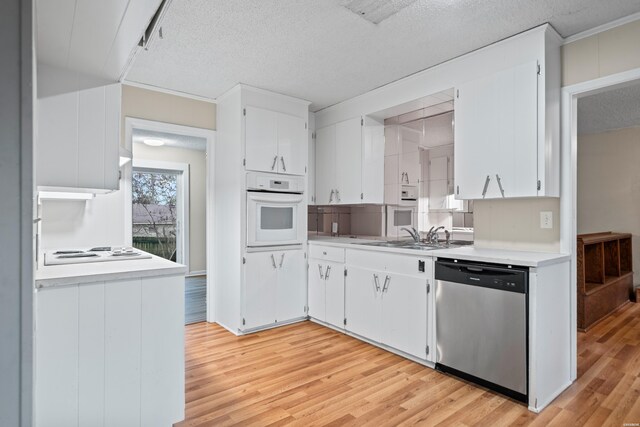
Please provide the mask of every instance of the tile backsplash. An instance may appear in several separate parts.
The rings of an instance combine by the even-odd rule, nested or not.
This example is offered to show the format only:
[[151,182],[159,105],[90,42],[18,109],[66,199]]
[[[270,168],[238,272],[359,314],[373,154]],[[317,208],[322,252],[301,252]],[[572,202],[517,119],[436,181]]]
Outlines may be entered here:
[[[308,232],[324,235],[333,235],[342,236],[349,235],[372,236],[380,236],[384,235],[384,206],[374,205],[357,205],[353,206],[308,206]],[[333,231],[332,226],[335,222],[337,225],[337,232]]]

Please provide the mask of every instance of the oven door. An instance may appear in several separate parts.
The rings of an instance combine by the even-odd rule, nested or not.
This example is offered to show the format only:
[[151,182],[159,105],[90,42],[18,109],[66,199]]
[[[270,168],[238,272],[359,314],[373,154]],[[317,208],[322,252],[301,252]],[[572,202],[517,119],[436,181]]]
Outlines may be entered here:
[[303,236],[305,232],[302,218],[303,196],[298,194],[247,192],[247,246],[251,247],[285,245],[302,244],[304,240]]

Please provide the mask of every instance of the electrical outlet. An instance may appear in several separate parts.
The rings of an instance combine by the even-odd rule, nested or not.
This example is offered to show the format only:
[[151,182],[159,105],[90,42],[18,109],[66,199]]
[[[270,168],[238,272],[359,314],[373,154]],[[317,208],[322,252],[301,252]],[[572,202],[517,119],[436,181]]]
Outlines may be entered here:
[[338,233],[338,224],[337,222],[333,222],[332,225],[332,233]]
[[550,211],[541,211],[540,214],[540,228],[545,229],[549,229],[553,228],[553,213]]

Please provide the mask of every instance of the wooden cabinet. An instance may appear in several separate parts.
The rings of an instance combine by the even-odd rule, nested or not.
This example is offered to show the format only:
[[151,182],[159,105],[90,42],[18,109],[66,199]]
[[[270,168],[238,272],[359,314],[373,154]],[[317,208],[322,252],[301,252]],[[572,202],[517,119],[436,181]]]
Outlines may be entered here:
[[633,288],[633,271],[631,234],[606,232],[600,233],[578,235],[577,240],[577,325],[579,330],[586,331],[630,299]]
[[245,148],[246,152],[245,165],[247,170],[281,173],[282,174],[302,175],[306,174],[308,136],[307,131],[307,123],[304,118],[256,107],[247,106],[244,111],[245,119]]
[[78,284],[69,286],[38,289],[34,298],[35,309],[34,374],[34,426],[141,425],[170,425],[184,419],[184,276],[165,276],[104,282]]
[[[540,67],[541,61],[530,61],[457,86],[455,100],[455,175],[456,199],[511,198],[545,196],[558,196],[557,176],[549,176],[557,161],[547,147],[553,137],[545,132],[545,77]],[[549,74],[553,74],[555,70],[549,70]]]
[[383,203],[383,181],[382,168],[384,152],[384,126],[373,119],[367,119],[358,117],[316,130],[316,162],[315,166],[316,176],[316,203],[320,205],[338,204]]
[[346,329],[350,332],[424,360],[431,360],[429,354],[429,300],[433,271],[431,258],[420,258],[410,256],[358,250],[347,250],[347,275],[345,289],[345,307]]
[[303,250],[255,252],[245,254],[244,295],[242,305],[242,325],[241,330],[251,330],[304,317],[307,295],[305,254]]
[[97,192],[107,192],[119,189],[119,155],[121,96],[121,84],[115,84],[38,99],[36,106],[38,118],[36,142],[36,180],[38,187],[84,189],[88,189]]

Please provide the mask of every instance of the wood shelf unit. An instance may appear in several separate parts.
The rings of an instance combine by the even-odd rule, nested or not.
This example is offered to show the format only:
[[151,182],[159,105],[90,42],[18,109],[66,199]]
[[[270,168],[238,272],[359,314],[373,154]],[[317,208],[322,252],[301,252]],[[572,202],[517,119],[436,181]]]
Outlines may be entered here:
[[630,300],[633,288],[632,253],[631,234],[623,233],[604,232],[578,235],[577,242],[577,270],[578,329],[582,331],[587,330],[619,307]]

